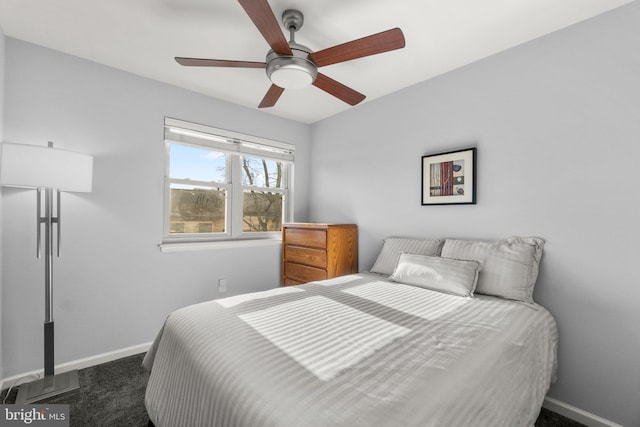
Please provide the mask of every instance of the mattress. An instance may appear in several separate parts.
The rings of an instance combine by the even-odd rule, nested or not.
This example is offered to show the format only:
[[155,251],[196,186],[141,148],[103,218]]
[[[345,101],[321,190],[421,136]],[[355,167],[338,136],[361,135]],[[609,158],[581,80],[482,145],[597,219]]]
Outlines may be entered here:
[[158,427],[199,426],[404,426],[533,426],[548,388],[556,373],[557,328],[553,317],[542,306],[486,296],[461,297],[389,281],[383,276],[363,273],[297,286],[281,288],[206,302],[171,312],[142,363],[151,371],[144,401],[151,421]]

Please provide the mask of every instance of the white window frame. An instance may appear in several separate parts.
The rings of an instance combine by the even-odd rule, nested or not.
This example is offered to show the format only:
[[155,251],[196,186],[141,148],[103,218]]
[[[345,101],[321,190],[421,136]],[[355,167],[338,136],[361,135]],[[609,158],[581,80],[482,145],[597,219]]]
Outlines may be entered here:
[[[195,242],[204,247],[201,243],[240,241],[246,243],[252,241],[281,240],[282,232],[246,232],[242,231],[243,211],[243,191],[249,189],[282,194],[284,198],[282,223],[290,222],[293,217],[293,188],[294,146],[290,144],[203,125],[165,117],[164,146],[165,155],[163,236],[161,248],[166,244]],[[197,186],[201,185],[218,188],[226,188],[227,202],[225,216],[225,233],[200,233],[170,234],[170,190],[172,182]],[[193,180],[183,180],[170,177],[170,144],[179,144],[225,152],[227,183],[202,182]],[[283,188],[248,187],[242,185],[242,156],[275,160],[283,163]]]

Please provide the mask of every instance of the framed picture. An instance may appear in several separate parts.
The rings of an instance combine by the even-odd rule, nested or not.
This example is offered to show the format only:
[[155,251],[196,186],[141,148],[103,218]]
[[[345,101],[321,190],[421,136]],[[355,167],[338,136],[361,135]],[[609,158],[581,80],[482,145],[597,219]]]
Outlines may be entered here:
[[476,147],[461,150],[422,156],[422,205],[476,204]]

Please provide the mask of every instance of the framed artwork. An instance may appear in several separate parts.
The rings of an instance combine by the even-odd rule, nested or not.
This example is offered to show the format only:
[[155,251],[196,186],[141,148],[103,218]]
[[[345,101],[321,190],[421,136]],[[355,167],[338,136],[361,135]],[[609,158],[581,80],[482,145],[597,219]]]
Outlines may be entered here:
[[476,204],[476,147],[461,150],[422,156],[422,205]]

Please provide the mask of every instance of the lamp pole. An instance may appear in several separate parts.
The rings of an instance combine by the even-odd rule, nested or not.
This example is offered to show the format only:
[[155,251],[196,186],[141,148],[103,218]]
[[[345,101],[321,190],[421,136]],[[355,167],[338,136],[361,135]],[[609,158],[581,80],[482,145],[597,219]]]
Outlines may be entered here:
[[54,373],[54,333],[53,310],[53,238],[52,234],[53,228],[53,223],[59,219],[53,217],[53,189],[45,188],[45,216],[40,218],[40,222],[44,222],[45,226],[45,311],[44,334],[44,370],[45,378],[53,377]]

